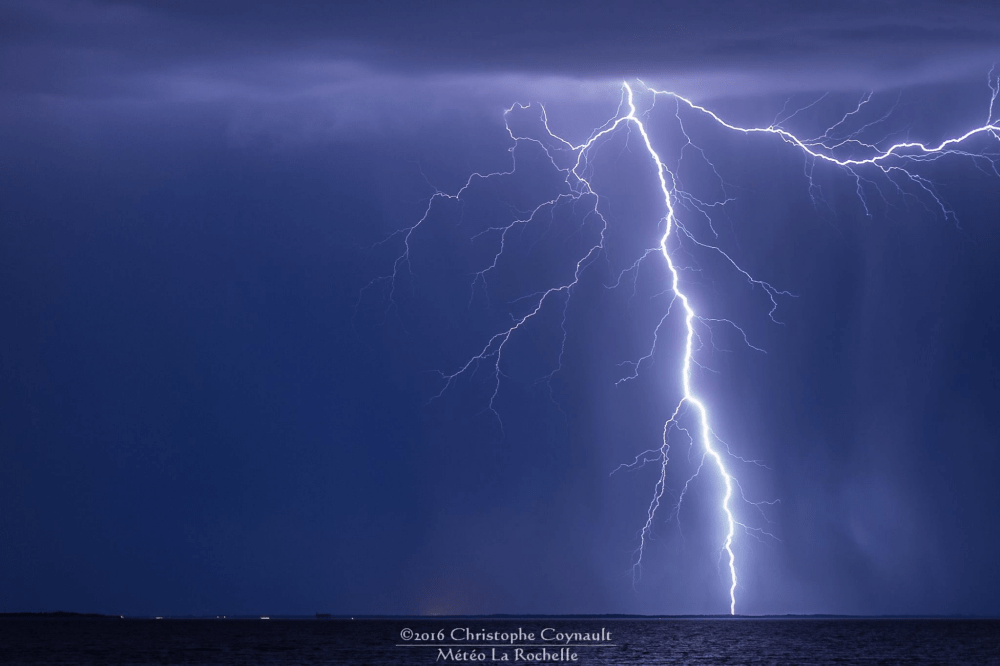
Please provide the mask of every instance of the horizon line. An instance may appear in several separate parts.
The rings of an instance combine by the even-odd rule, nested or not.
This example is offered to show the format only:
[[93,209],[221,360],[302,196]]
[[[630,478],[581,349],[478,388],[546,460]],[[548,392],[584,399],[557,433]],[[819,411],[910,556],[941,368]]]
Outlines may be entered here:
[[807,613],[763,614],[655,614],[607,613],[531,613],[453,614],[373,614],[326,613],[318,612],[313,614],[281,613],[196,614],[192,613],[159,615],[147,614],[115,614],[58,610],[54,611],[14,611],[0,612],[0,618],[35,617],[70,618],[147,619],[228,619],[251,620],[274,619],[347,620],[383,620],[406,619],[432,620],[453,619],[728,619],[907,619],[1000,619],[1000,615],[965,613],[937,614],[917,614],[895,613],[871,614]]

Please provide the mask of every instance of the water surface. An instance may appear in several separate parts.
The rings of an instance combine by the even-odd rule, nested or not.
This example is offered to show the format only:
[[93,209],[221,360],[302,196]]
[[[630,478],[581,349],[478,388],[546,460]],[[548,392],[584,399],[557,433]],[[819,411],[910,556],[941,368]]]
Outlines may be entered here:
[[106,664],[271,665],[314,664],[350,665],[495,664],[583,664],[591,666],[677,664],[708,665],[735,664],[1000,664],[1000,620],[906,619],[786,619],[486,618],[315,620],[307,619],[235,620],[191,620],[0,618],[0,664],[102,665]]

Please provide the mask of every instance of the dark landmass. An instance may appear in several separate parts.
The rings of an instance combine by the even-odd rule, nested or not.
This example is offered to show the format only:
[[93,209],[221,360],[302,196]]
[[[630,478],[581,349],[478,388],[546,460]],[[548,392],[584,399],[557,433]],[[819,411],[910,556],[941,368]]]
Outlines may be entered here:
[[96,618],[117,619],[121,616],[92,613],[83,613],[60,611],[52,612],[6,612],[0,613],[0,618],[59,618],[63,619],[76,618],[84,618],[91,619]]

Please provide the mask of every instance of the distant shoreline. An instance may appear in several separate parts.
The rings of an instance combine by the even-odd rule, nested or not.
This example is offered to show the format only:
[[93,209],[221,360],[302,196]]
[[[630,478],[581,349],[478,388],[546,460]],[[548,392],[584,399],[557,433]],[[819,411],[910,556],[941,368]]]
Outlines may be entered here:
[[121,618],[117,615],[109,615],[97,613],[84,613],[61,611],[56,611],[52,612],[6,612],[0,613],[0,618],[106,618],[110,619]]
[[317,613],[313,615],[288,615],[272,614],[267,616],[257,615],[172,615],[161,616],[141,615],[115,615],[62,611],[42,612],[0,612],[0,619],[118,619],[141,620],[306,620],[329,621],[415,620],[423,621],[460,620],[686,620],[911,620],[999,620],[998,616],[980,615],[850,615],[824,614],[743,615],[646,615],[624,614],[527,614],[451,615],[352,615]]

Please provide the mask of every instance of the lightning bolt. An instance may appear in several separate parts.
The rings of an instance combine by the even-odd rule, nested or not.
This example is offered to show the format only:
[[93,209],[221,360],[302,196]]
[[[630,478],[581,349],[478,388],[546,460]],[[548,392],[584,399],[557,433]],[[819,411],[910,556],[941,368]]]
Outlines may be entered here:
[[[395,310],[400,277],[411,270],[411,240],[431,220],[434,207],[448,201],[459,202],[478,184],[512,176],[517,170],[517,148],[526,142],[538,146],[561,177],[560,192],[525,211],[516,211],[508,223],[488,227],[473,237],[472,242],[493,239],[492,260],[474,274],[470,287],[470,306],[479,292],[489,299],[489,284],[514,233],[567,206],[587,205],[578,228],[596,227],[597,239],[582,251],[567,278],[543,290],[523,296],[511,305],[523,306],[519,314],[512,314],[510,325],[499,330],[452,372],[439,372],[441,387],[431,400],[439,399],[463,377],[485,367],[493,383],[487,408],[503,431],[503,422],[496,403],[504,375],[503,366],[511,338],[529,328],[546,308],[560,308],[562,343],[555,367],[541,379],[549,382],[562,368],[567,336],[566,310],[584,272],[604,253],[609,224],[604,201],[592,185],[596,153],[612,135],[626,130],[626,147],[635,132],[655,172],[662,204],[662,232],[656,247],[648,249],[607,288],[618,288],[628,274],[634,279],[643,263],[657,254],[667,267],[670,304],[654,330],[648,354],[622,364],[632,370],[617,383],[631,382],[652,359],[662,329],[676,304],[681,308],[684,335],[679,382],[682,394],[664,423],[660,447],[645,451],[617,469],[635,469],[659,461],[660,469],[632,565],[633,585],[641,573],[644,552],[666,492],[671,432],[682,432],[700,452],[697,469],[685,482],[670,515],[677,516],[693,479],[703,472],[706,461],[722,482],[718,506],[725,528],[719,553],[728,568],[730,614],[735,614],[739,579],[734,544],[738,527],[750,536],[773,536],[736,518],[735,498],[765,514],[762,507],[775,503],[749,501],[727,465],[730,460],[761,464],[735,455],[712,429],[708,401],[696,391],[692,377],[698,351],[703,344],[699,326],[711,333],[713,324],[726,324],[736,329],[749,349],[765,351],[751,344],[744,330],[728,319],[699,315],[690,295],[683,289],[678,255],[689,245],[715,254],[751,287],[762,291],[772,303],[769,315],[774,322],[780,298],[793,295],[751,275],[717,244],[706,241],[678,216],[678,205],[694,213],[696,219],[704,220],[713,239],[719,238],[712,224],[712,211],[733,200],[727,195],[708,202],[694,196],[682,186],[679,172],[685,153],[695,152],[712,170],[724,191],[725,183],[702,149],[693,142],[684,124],[685,114],[695,114],[732,133],[770,135],[802,154],[810,195],[816,203],[819,190],[812,177],[817,164],[827,164],[852,178],[866,214],[870,216],[867,197],[872,190],[887,202],[885,187],[905,199],[915,199],[957,225],[957,218],[930,178],[918,172],[921,166],[948,157],[966,158],[982,171],[1000,177],[997,153],[962,148],[977,138],[1000,143],[1000,122],[994,118],[1000,80],[991,68],[988,77],[990,96],[987,123],[933,145],[915,141],[889,142],[890,133],[878,141],[862,140],[866,132],[874,131],[891,117],[896,104],[876,119],[850,130],[872,101],[873,93],[864,94],[853,108],[819,135],[803,139],[784,128],[790,119],[825,100],[826,94],[789,114],[788,101],[768,127],[743,127],[730,123],[712,111],[676,93],[652,88],[639,81],[641,93],[653,101],[640,113],[632,83],[624,82],[617,112],[582,143],[576,145],[552,133],[544,106],[539,106],[539,119],[544,130],[539,136],[523,135],[511,129],[510,114],[530,111],[531,105],[514,104],[504,114],[511,141],[512,169],[484,174],[474,172],[454,194],[435,190],[418,222],[393,233],[380,244],[400,240],[402,248],[386,274],[376,277],[360,291],[358,307],[369,290],[382,288],[387,312]],[[647,126],[649,114],[659,99],[673,100],[675,120],[685,141],[673,169],[659,154]],[[692,414],[695,427],[685,427],[683,419]]]

